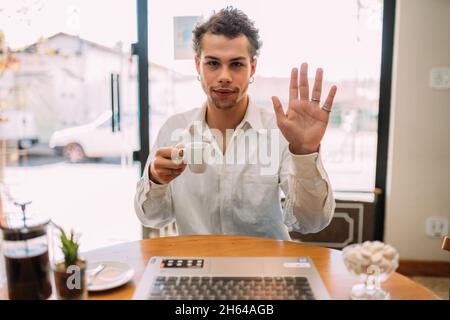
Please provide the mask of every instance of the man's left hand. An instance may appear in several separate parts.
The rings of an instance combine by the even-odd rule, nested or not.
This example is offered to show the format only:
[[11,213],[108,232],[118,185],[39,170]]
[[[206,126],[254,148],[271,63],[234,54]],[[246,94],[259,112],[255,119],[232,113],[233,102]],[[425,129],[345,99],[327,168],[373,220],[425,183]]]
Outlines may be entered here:
[[317,68],[311,100],[309,99],[308,65],[303,63],[300,70],[300,84],[298,81],[298,68],[292,68],[289,92],[289,103],[287,112],[284,113],[282,105],[278,97],[273,96],[272,99],[276,116],[277,125],[289,144],[290,151],[295,155],[309,154],[318,151],[322,139],[325,133],[337,87],[333,84],[322,107],[320,102],[322,87],[323,70]]

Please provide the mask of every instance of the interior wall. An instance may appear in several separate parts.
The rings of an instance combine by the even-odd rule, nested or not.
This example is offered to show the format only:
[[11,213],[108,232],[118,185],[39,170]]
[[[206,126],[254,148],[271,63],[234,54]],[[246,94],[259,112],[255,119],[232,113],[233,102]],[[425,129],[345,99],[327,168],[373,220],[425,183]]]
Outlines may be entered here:
[[394,52],[393,79],[389,150],[388,175],[386,199],[385,241],[391,244],[399,250],[401,259],[433,260],[450,261],[450,254],[441,249],[442,239],[430,238],[425,235],[425,219],[430,216],[444,216],[450,218],[450,89],[442,90],[432,89],[429,85],[430,69],[434,67],[450,67],[450,0],[397,0]]

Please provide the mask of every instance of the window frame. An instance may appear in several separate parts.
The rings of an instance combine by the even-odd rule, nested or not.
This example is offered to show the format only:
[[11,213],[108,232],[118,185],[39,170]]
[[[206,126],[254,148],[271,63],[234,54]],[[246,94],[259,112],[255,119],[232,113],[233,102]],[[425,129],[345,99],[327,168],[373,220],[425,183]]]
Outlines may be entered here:
[[[375,182],[375,189],[373,193],[375,196],[375,204],[374,239],[382,241],[384,235],[385,201],[388,153],[391,91],[394,39],[396,0],[383,0],[383,9],[382,46],[380,80],[378,121],[377,136],[377,148]],[[137,16],[138,42],[133,45],[133,53],[138,56],[138,74],[139,83],[138,87],[139,95],[139,118],[140,150],[135,153],[134,159],[140,162],[141,175],[143,174],[150,147],[150,139],[149,135],[150,129],[151,106],[149,102],[149,92],[148,31],[148,0],[137,0]]]

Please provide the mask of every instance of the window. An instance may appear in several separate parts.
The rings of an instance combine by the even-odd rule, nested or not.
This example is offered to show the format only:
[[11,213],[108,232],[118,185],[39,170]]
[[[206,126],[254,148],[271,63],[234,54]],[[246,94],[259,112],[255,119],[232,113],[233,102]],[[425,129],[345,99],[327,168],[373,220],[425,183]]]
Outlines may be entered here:
[[174,35],[181,32],[185,36],[187,30],[174,30],[174,17],[199,17],[205,20],[215,10],[231,5],[244,11],[257,25],[263,42],[254,83],[250,85],[249,93],[259,106],[273,110],[270,95],[277,95],[287,107],[290,69],[304,62],[309,62],[309,76],[313,77],[318,66],[324,69],[324,96],[332,84],[336,84],[338,89],[328,129],[322,145],[324,163],[335,191],[359,191],[370,192],[374,191],[377,140],[378,102],[379,92],[381,53],[383,1],[379,0],[318,0],[240,1],[185,1],[169,2],[149,1],[148,17],[149,29],[150,90],[152,111],[151,120],[151,141],[155,138],[157,131],[169,115],[200,106],[204,100],[204,94],[196,78],[194,59],[175,59],[174,44]]
[[[81,250],[88,250],[124,241],[135,240],[141,238],[141,225],[134,213],[133,200],[136,182],[139,177],[138,165],[130,162],[131,152],[137,149],[138,139],[137,120],[137,67],[135,58],[130,54],[130,44],[137,41],[136,1],[76,0],[1,1],[0,8],[1,31],[0,44],[0,95],[0,118],[11,113],[9,123],[19,123],[19,119],[29,119],[24,127],[15,126],[17,133],[6,137],[1,133],[8,132],[8,122],[0,121],[0,189],[6,213],[18,211],[13,201],[32,200],[30,211],[50,218],[67,229],[72,228],[81,234]],[[111,131],[112,88],[120,91],[120,105],[122,124],[120,133]],[[33,139],[39,142],[30,148],[18,149],[25,139]],[[68,163],[57,151],[62,149],[64,157],[77,163]],[[2,70],[7,53],[9,69]],[[93,126],[96,120],[103,130]]]

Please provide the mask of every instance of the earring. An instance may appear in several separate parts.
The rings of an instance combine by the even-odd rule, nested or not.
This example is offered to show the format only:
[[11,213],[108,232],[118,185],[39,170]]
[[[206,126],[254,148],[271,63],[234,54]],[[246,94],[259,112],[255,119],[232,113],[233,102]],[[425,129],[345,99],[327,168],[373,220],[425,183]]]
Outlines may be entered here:
[[250,77],[252,78],[249,78],[249,84],[252,84],[254,81],[254,77]]
[[201,81],[201,78],[199,73],[197,76],[197,80],[200,81]]

